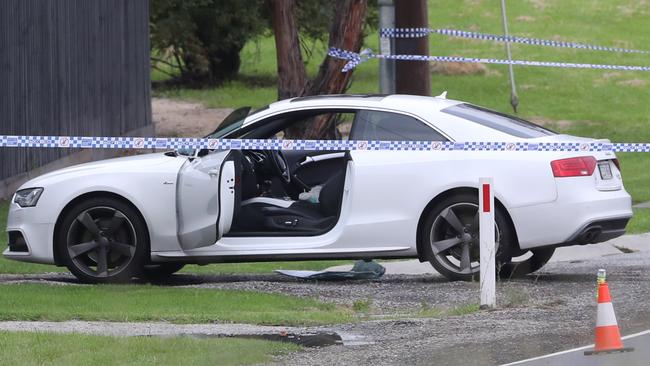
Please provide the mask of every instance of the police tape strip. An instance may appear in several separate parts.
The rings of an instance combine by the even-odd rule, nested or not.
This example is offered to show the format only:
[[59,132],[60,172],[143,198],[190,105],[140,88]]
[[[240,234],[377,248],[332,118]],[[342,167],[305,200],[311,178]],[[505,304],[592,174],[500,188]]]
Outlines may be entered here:
[[128,137],[87,137],[65,136],[16,136],[0,135],[0,147],[13,148],[84,148],[96,149],[100,148],[115,149],[217,149],[224,150],[231,149],[254,150],[343,150],[358,151],[362,150],[373,151],[551,151],[582,152],[595,151],[626,152],[650,152],[650,143],[612,143],[598,142],[588,143],[566,142],[460,142],[414,141],[320,140],[234,139],[186,138]]
[[407,55],[389,55],[375,54],[371,49],[366,49],[358,53],[331,47],[328,52],[329,56],[349,61],[343,67],[342,72],[347,72],[354,69],[360,64],[373,58],[382,59],[409,61],[457,62],[466,63],[478,63],[529,66],[567,68],[592,69],[630,71],[650,71],[650,66],[609,65],[603,64],[590,64],[540,61],[512,60],[485,58],[478,58],[447,56]]
[[341,71],[347,72],[353,69],[360,64],[373,58],[409,61],[459,62],[468,63],[478,63],[531,66],[549,67],[570,68],[594,69],[633,71],[650,71],[650,66],[613,65],[572,63],[539,61],[511,60],[484,58],[476,58],[449,56],[404,55],[386,55],[376,54],[369,49],[365,49],[359,53],[343,50],[336,48],[330,48],[328,52],[329,56],[349,61]]
[[379,35],[383,38],[418,38],[426,36],[431,33],[463,38],[485,40],[543,46],[603,51],[625,53],[633,53],[650,54],[649,50],[641,50],[602,46],[581,43],[560,41],[514,36],[497,35],[493,34],[467,31],[451,29],[412,28],[382,28]]

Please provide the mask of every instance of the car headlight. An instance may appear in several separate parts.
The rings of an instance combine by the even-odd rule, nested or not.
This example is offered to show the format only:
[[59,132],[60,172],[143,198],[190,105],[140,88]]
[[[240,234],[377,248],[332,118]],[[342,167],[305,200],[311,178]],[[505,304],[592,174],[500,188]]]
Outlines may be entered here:
[[36,205],[43,191],[43,188],[29,188],[20,190],[15,193],[13,201],[22,207],[32,207]]

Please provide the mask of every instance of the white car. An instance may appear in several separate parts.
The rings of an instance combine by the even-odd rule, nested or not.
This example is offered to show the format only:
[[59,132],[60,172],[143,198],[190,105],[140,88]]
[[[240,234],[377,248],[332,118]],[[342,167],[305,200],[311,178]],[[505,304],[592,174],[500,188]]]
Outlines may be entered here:
[[[83,282],[123,281],[139,275],[165,275],[179,270],[184,264],[253,261],[394,258],[416,258],[429,262],[447,278],[467,280],[478,277],[478,177],[494,177],[495,221],[498,268],[503,276],[527,274],[544,266],[556,247],[600,242],[622,235],[632,214],[631,198],[624,188],[616,156],[610,152],[494,151],[329,151],[181,150],[120,158],[74,166],[31,179],[17,191],[11,203],[7,228],[10,243],[3,256],[16,260],[65,266]],[[338,125],[331,138],[359,140],[584,142],[596,140],[558,134],[524,120],[447,98],[398,95],[333,95],[298,98],[276,102],[249,115],[250,107],[234,111],[211,136],[215,138],[242,138],[263,139],[304,136],[306,123]]]

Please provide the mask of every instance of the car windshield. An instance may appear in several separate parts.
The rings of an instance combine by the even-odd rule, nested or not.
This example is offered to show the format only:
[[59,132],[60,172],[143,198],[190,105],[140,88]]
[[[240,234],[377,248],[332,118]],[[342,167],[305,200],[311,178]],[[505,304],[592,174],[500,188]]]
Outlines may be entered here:
[[555,132],[518,117],[513,116],[469,104],[464,103],[443,109],[442,112],[453,115],[514,136],[524,138],[535,138],[557,134]]
[[245,106],[237,109],[230,113],[219,125],[212,133],[207,136],[209,138],[219,138],[224,136],[230,132],[239,128],[242,126],[251,109],[251,106]]
[[242,127],[245,120],[249,115],[253,115],[261,111],[265,110],[270,107],[267,105],[251,112],[252,107],[248,106],[239,108],[230,113],[219,125],[216,130],[207,136],[207,138],[220,138],[224,137],[232,132],[237,130]]

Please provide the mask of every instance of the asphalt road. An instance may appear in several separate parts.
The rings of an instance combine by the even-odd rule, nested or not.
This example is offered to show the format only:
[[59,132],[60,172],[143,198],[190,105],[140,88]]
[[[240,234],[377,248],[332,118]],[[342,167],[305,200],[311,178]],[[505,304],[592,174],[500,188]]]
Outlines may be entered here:
[[637,334],[628,336],[623,338],[625,348],[632,348],[633,350],[629,352],[621,352],[603,353],[596,355],[585,355],[584,352],[593,349],[593,346],[588,346],[539,357],[509,364],[503,366],[544,366],[561,365],[584,366],[643,366],[648,365],[650,358],[650,330]]

